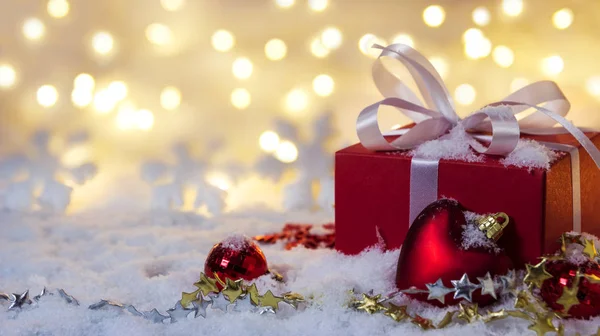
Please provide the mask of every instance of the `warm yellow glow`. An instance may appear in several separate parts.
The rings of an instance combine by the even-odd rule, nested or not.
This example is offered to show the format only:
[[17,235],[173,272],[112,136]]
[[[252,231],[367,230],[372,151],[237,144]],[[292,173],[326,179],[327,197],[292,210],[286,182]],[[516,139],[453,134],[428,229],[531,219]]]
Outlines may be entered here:
[[114,40],[111,34],[107,32],[97,32],[92,38],[92,46],[95,51],[99,54],[104,55],[109,54],[113,50],[114,44]]
[[414,48],[414,41],[412,37],[410,35],[401,33],[403,34],[399,34],[394,37],[392,42],[393,44],[397,44],[398,43],[407,45],[413,48]]
[[310,48],[313,55],[318,58],[323,58],[327,56],[329,54],[330,50],[322,44],[321,39],[319,38],[315,38],[311,43]]
[[44,36],[45,32],[45,26],[43,22],[37,18],[30,18],[25,20],[22,27],[22,32],[25,37],[30,40],[39,40]]
[[328,6],[328,0],[308,0],[308,4],[311,10],[319,12],[324,11]]
[[46,107],[50,107],[56,104],[58,100],[58,91],[54,86],[50,85],[44,85],[39,87],[37,91],[37,101],[41,106]]
[[467,57],[471,59],[478,59],[487,57],[491,53],[492,45],[489,39],[484,37],[479,39],[470,41],[465,44],[465,48],[464,50]]
[[445,11],[441,6],[437,5],[431,5],[426,8],[423,12],[423,19],[426,24],[431,27],[438,27],[444,22],[445,18]]
[[276,5],[279,7],[284,8],[288,8],[295,4],[295,0],[275,0]]
[[61,18],[66,16],[69,12],[70,7],[68,1],[64,0],[49,0],[47,4],[47,11],[50,16],[56,18]]
[[4,88],[3,89],[12,87],[16,82],[17,75],[15,70],[11,65],[5,64],[0,64],[0,88]]
[[462,37],[464,43],[469,43],[475,41],[477,41],[485,37],[481,30],[477,28],[469,28],[464,32]]
[[525,78],[519,77],[512,80],[510,86],[510,91],[513,92],[514,92],[528,85],[529,83],[529,81]]
[[502,4],[502,8],[506,15],[510,16],[515,17],[521,14],[523,10],[523,1],[521,0],[503,0]]
[[185,0],[161,0],[161,5],[165,10],[170,11],[176,11],[182,8],[185,3]]
[[233,106],[239,109],[244,109],[248,107],[251,103],[251,95],[248,90],[247,90],[243,88],[238,88],[232,91],[230,99]]
[[122,130],[127,130],[132,129],[136,127],[136,115],[137,111],[134,105],[130,102],[125,102],[120,104],[116,118],[116,123],[118,128]]
[[231,188],[232,183],[231,178],[230,180],[229,176],[222,172],[214,171],[216,172],[211,172],[207,174],[206,179],[208,183],[209,184],[218,188],[222,190],[226,191]]
[[148,110],[144,109],[140,109],[142,110],[138,110],[135,116],[136,120],[137,127],[141,130],[148,130],[152,129],[154,122],[154,116],[152,112]]
[[71,96],[71,100],[74,105],[78,107],[85,107],[89,105],[92,101],[93,99],[93,95],[91,91],[83,89],[76,88],[72,91]]
[[290,111],[294,112],[298,112],[303,110],[307,108],[308,104],[308,96],[303,90],[299,89],[295,89],[288,93],[286,100],[286,106]]
[[336,49],[340,47],[342,43],[342,34],[340,30],[338,28],[334,27],[327,27],[321,34],[321,41],[323,45],[324,46],[329,49]]
[[86,73],[82,73],[78,75],[77,75],[74,80],[74,88],[77,90],[87,91],[91,91],[93,90],[95,85],[95,81],[94,78],[90,75]]
[[429,59],[429,60],[436,70],[442,79],[446,78],[446,76],[448,72],[448,65],[445,59],[441,57],[433,57]]
[[109,84],[109,85],[107,89],[111,97],[117,102],[122,100],[126,98],[128,93],[128,89],[126,84],[122,81],[114,81]]
[[472,16],[473,22],[479,26],[485,26],[489,24],[491,16],[489,10],[485,7],[478,7],[472,12]]
[[458,103],[462,105],[469,105],[473,103],[476,97],[476,92],[473,86],[472,86],[468,84],[460,84],[455,90],[455,98]]
[[246,79],[250,77],[253,71],[253,66],[251,61],[247,58],[243,57],[238,57],[233,63],[232,67],[232,71],[235,77],[239,79]]
[[564,67],[564,63],[563,59],[559,56],[557,55],[553,55],[542,60],[542,70],[545,74],[549,76],[553,76],[557,75],[563,71]]
[[93,99],[93,106],[96,111],[102,114],[106,114],[113,110],[117,103],[116,95],[108,89],[103,89],[96,92]]
[[170,11],[176,11],[182,8],[185,3],[185,0],[161,0],[161,5],[165,10]]
[[235,43],[235,39],[233,35],[229,31],[225,30],[218,30],[212,35],[211,40],[212,45],[214,49],[221,52],[225,52],[231,50]]
[[280,139],[279,135],[273,131],[265,131],[260,135],[259,140],[259,144],[261,149],[266,152],[275,152],[279,145]]
[[591,76],[586,82],[586,89],[589,94],[593,96],[600,97],[600,76]]
[[275,157],[282,162],[287,163],[295,162],[298,156],[298,151],[296,146],[291,142],[286,140],[280,142],[275,152]]
[[372,34],[364,34],[360,39],[358,43],[359,50],[364,54],[371,57],[375,58],[379,56],[381,50],[373,48],[371,47],[375,44],[378,44],[384,46],[388,45],[386,41]]
[[167,110],[173,110],[180,106],[181,100],[181,93],[178,88],[171,86],[165,88],[161,91],[160,98],[160,103],[163,108]]
[[267,58],[274,61],[283,59],[286,55],[287,51],[287,47],[284,41],[275,38],[268,41],[265,45],[264,50]]
[[334,89],[334,80],[330,76],[325,74],[321,74],[314,78],[312,83],[313,87],[313,91],[318,95],[323,97],[331,95]]
[[558,29],[565,29],[569,27],[572,23],[573,21],[573,11],[567,8],[563,8],[554,13],[552,19],[554,26]]
[[91,160],[92,159],[89,145],[83,144],[79,144],[69,148],[61,155],[60,159],[61,163],[68,167],[72,167],[83,164],[83,163]]
[[146,37],[150,43],[160,46],[164,46],[169,44],[172,40],[172,33],[169,27],[163,24],[159,23],[153,23],[148,25],[145,31]]
[[514,60],[514,55],[513,51],[509,48],[501,45],[494,48],[492,56],[495,63],[499,65],[500,67],[507,68],[511,66],[513,64]]

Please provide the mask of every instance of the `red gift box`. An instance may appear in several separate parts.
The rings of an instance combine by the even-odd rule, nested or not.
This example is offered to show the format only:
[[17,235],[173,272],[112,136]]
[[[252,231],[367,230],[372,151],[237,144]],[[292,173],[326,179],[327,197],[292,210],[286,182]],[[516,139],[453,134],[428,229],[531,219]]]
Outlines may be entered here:
[[[499,243],[505,249],[517,267],[533,262],[544,253],[554,253],[560,245],[557,241],[561,234],[574,229],[573,191],[571,163],[574,154],[562,153],[551,165],[551,169],[523,168],[502,165],[498,156],[487,155],[482,162],[466,162],[440,159],[438,171],[438,198],[454,198],[470,211],[483,214],[501,212],[508,213],[511,221]],[[360,143],[336,152],[335,161],[335,193],[336,249],[347,254],[356,254],[368,247],[378,243],[378,234],[382,238],[387,249],[395,249],[401,246],[410,226],[409,215],[411,169],[411,156],[406,152],[377,152],[367,149]],[[579,155],[580,169],[581,231],[596,235],[600,234],[600,172],[589,155],[570,134],[527,137],[541,141],[575,146]],[[600,146],[600,135],[596,133],[585,133],[596,146]]]

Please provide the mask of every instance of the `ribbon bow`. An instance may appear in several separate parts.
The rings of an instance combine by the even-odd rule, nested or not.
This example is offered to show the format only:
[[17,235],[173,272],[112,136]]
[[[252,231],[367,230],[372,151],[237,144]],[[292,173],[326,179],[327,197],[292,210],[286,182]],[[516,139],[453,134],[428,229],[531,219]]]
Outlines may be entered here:
[[[489,104],[462,120],[457,114],[450,95],[440,76],[431,63],[421,54],[407,45],[393,44],[386,47],[373,45],[382,51],[372,68],[373,80],[384,99],[363,109],[357,119],[357,134],[363,146],[370,150],[381,151],[391,151],[411,149],[427,141],[436,139],[447,133],[451,129],[461,124],[473,140],[469,143],[475,151],[483,154],[508,155],[516,148],[521,134],[539,135],[562,134],[568,133],[575,137],[590,155],[600,169],[600,152],[583,132],[593,130],[576,127],[565,118],[571,105],[555,82],[549,81],[541,81],[533,83],[511,94],[501,101]],[[417,124],[395,140],[389,142],[380,131],[377,118],[380,105],[395,107]],[[384,66],[381,57],[390,57],[401,62],[408,70],[416,84],[426,104],[424,105],[410,89]],[[487,145],[475,140],[481,132],[492,132]],[[532,108],[534,112],[518,121],[516,115]],[[561,127],[553,127],[558,123]]]

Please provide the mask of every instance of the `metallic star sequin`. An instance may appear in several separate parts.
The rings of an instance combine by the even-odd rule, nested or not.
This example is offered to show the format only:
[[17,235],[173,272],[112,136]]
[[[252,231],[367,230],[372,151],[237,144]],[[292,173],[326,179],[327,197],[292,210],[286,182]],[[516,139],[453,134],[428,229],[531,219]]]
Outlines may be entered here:
[[167,312],[171,319],[171,323],[174,323],[180,320],[185,320],[189,314],[194,310],[192,309],[188,309],[183,307],[180,302],[177,302],[174,308],[168,309]]
[[426,284],[426,286],[429,292],[428,298],[426,299],[431,300],[437,300],[443,304],[445,303],[445,296],[450,293],[454,291],[454,289],[445,287],[441,278],[439,278],[435,283],[431,284]]
[[207,310],[207,308],[211,305],[211,301],[206,299],[202,296],[201,295],[199,299],[192,302],[195,312],[194,317],[196,318],[200,316],[206,318]]
[[170,317],[166,315],[163,315],[155,308],[150,311],[145,312],[143,313],[143,317],[147,320],[151,321],[154,323],[162,323],[166,319]]
[[466,301],[472,302],[472,293],[480,287],[470,282],[467,274],[465,272],[459,281],[453,280],[451,281],[455,289],[454,295],[454,299],[458,299],[462,298],[468,300]]
[[29,298],[29,290],[27,290],[21,294],[14,293],[8,298],[11,303],[8,309],[9,310],[13,310],[18,308],[22,308],[23,305],[27,304],[31,304],[31,300]]
[[392,303],[389,303],[389,305],[384,313],[384,315],[385,315],[391,318],[395,321],[398,322],[405,319],[409,317],[409,316],[407,312],[407,306],[398,306]]
[[74,305],[79,306],[79,303],[77,299],[65,292],[66,291],[62,289],[58,289],[58,292],[61,297],[62,298],[68,303]]
[[535,265],[526,264],[527,273],[524,279],[523,278],[524,283],[529,285],[530,287],[534,287],[541,288],[544,281],[553,277],[550,273],[548,273],[545,267],[546,260],[542,260],[542,261]]
[[368,294],[363,294],[363,298],[357,302],[356,309],[361,310],[363,310],[370,314],[373,314],[380,311],[384,311],[386,309],[385,306],[381,305],[379,302],[381,295],[372,296],[366,295]]
[[497,299],[494,282],[489,272],[487,272],[485,276],[486,277],[480,278],[482,277],[476,277],[479,282],[481,286],[481,293],[482,295],[486,295],[486,294],[491,296],[495,299]]

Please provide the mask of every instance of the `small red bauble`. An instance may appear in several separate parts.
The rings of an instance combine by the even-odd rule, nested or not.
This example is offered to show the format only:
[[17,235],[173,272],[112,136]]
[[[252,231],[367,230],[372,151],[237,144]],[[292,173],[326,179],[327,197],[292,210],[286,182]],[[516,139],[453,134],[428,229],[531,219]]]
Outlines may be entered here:
[[[512,266],[511,260],[503,253],[495,254],[485,249],[472,249],[465,250],[461,248],[463,227],[466,223],[463,207],[455,200],[442,199],[431,204],[422,211],[412,224],[403,243],[397,269],[396,284],[399,289],[407,289],[414,286],[420,289],[426,289],[426,284],[432,284],[441,278],[445,287],[452,288],[451,280],[460,280],[463,274],[467,274],[472,283],[477,284],[477,277],[485,277],[487,271],[492,275],[504,275]],[[415,298],[438,306],[453,305],[462,301],[453,298],[453,293],[445,295],[445,305],[437,300],[427,300],[428,294],[414,294]],[[480,290],[475,290],[472,296],[473,302],[482,306],[493,302],[494,298],[489,295],[481,295]]]
[[213,278],[215,273],[223,282],[228,278],[232,280],[244,279],[245,280],[253,280],[267,273],[268,271],[267,261],[261,249],[250,238],[243,236],[233,236],[213,246],[205,262],[204,273],[208,276]]
[[600,315],[600,284],[590,282],[584,277],[580,277],[579,288],[577,295],[577,299],[581,303],[571,306],[567,313],[563,311],[564,306],[556,302],[561,296],[565,286],[571,288],[575,279],[578,268],[582,274],[600,276],[600,268],[597,264],[592,262],[579,266],[561,260],[546,263],[546,271],[551,274],[553,278],[545,280],[540,290],[540,294],[543,300],[547,303],[549,307],[556,311],[561,311],[570,315],[568,317],[588,319],[592,317]]

